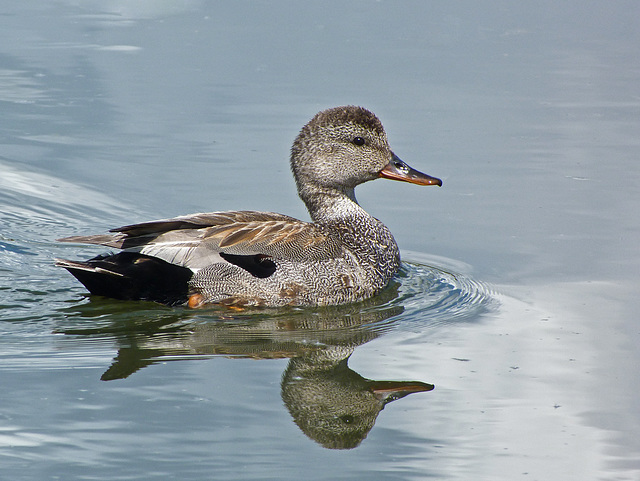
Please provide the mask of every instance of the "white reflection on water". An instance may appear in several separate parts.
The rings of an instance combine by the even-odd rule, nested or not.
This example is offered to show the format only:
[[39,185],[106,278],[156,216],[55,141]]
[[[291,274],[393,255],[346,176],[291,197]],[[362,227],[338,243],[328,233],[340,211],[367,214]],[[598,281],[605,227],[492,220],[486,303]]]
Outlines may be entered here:
[[[0,187],[3,196],[14,195],[24,195],[42,201],[47,201],[62,206],[74,205],[79,206],[87,206],[94,205],[99,206],[106,210],[113,209],[122,209],[126,206],[111,197],[53,176],[43,173],[22,170],[0,162]],[[55,142],[74,143],[73,141],[56,138]],[[7,207],[12,210],[16,208],[15,204]],[[46,141],[51,142],[52,138]]]
[[[616,413],[633,411],[638,403],[631,391],[625,394],[617,386],[623,376],[625,385],[637,385],[635,367],[619,365],[616,357],[601,358],[601,351],[616,352],[619,334],[602,335],[601,323],[611,325],[612,316],[602,298],[617,294],[615,284],[595,282],[522,287],[502,286],[499,310],[484,317],[480,325],[443,326],[437,331],[390,333],[392,349],[386,353],[388,360],[377,369],[389,378],[402,373],[409,377],[428,374],[437,387],[429,400],[428,415],[415,420],[407,429],[416,438],[429,434],[443,444],[437,452],[440,466],[449,464],[445,475],[465,479],[494,479],[496,475],[496,459],[500,459],[498,479],[516,479],[525,475],[535,479],[592,479],[593,473],[601,473],[604,479],[616,479],[617,469],[606,455],[593,457],[593,453],[616,449],[621,444],[637,450],[637,439],[617,436],[616,432],[634,432],[620,425]],[[422,466],[425,472],[434,466],[433,443],[413,446],[405,461],[413,466]],[[374,341],[355,352],[351,364],[355,370],[380,362],[380,349]],[[397,413],[391,412],[379,422],[379,428],[403,423]],[[633,462],[625,462],[625,469],[630,474],[634,469]]]
[[0,101],[5,102],[9,102],[21,104],[28,103],[32,103],[45,97],[45,93],[42,84],[30,76],[23,71],[0,68]]

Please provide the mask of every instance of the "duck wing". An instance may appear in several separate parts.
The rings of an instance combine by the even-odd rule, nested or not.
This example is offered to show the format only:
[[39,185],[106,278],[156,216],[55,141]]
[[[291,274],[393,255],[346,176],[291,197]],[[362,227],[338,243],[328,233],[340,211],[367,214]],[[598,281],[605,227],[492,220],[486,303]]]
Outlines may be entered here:
[[228,212],[201,213],[125,226],[110,230],[114,234],[70,237],[58,240],[65,242],[96,244],[122,249],[160,258],[168,262],[196,270],[223,260],[220,254],[243,255],[258,255],[294,261],[304,261],[334,258],[342,254],[342,246],[337,234],[323,226],[303,221],[277,213],[249,211],[232,211]]

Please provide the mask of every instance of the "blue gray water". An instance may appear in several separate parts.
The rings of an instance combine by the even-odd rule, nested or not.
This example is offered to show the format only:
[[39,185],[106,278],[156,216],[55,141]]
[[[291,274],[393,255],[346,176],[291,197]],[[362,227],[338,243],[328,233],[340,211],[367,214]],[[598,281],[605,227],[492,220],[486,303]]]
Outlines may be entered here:
[[[0,31],[0,478],[13,480],[322,479],[632,480],[640,476],[639,328],[640,154],[640,5],[632,1],[614,2],[385,2],[172,2],[64,1],[15,2],[1,8]],[[357,190],[361,205],[392,228],[406,264],[388,290],[368,302],[340,308],[244,311],[182,309],[93,298],[66,272],[53,266],[55,256],[81,260],[103,250],[54,242],[57,237],[103,232],[118,225],[200,211],[256,208],[308,218],[289,173],[288,149],[299,128],[318,110],[342,104],[359,104],[376,112],[384,123],[393,149],[407,164],[444,180],[440,189],[377,180]],[[383,380],[435,386],[386,403],[370,395],[372,385]]]

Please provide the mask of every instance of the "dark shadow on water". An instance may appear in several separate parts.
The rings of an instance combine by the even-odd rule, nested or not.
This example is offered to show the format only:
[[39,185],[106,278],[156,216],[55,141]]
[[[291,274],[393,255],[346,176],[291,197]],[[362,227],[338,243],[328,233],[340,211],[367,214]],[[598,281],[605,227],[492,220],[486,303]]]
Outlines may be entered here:
[[[403,323],[443,323],[448,309],[454,318],[466,309],[468,321],[486,311],[490,298],[486,293],[471,293],[438,269],[413,265],[404,268],[398,282],[394,282],[378,296],[357,304],[309,309],[247,310],[238,311],[225,308],[198,310],[164,307],[148,303],[119,302],[99,298],[64,309],[65,321],[56,329],[60,333],[81,338],[104,338],[117,342],[118,352],[112,364],[100,377],[105,381],[122,379],[149,365],[162,361],[219,356],[262,360],[290,358],[281,381],[281,396],[294,421],[307,436],[326,448],[349,449],[358,446],[373,427],[379,413],[388,403],[414,393],[431,391],[434,385],[420,381],[382,381],[366,379],[348,367],[348,359],[357,347],[375,339]],[[425,278],[427,270],[432,279]]]

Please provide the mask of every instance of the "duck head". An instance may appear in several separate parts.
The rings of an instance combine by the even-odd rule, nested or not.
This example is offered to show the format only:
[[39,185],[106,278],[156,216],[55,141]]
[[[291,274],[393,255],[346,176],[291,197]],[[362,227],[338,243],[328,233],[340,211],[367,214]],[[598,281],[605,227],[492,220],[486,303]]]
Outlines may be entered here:
[[317,114],[304,126],[294,142],[291,152],[291,166],[301,198],[307,203],[309,196],[319,192],[323,194],[340,193],[346,195],[355,201],[354,188],[361,183],[380,178],[404,181],[420,185],[442,185],[442,181],[411,168],[394,154],[389,145],[382,123],[373,113],[361,107],[353,106],[343,106],[325,110]]

